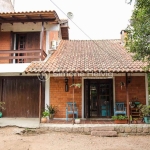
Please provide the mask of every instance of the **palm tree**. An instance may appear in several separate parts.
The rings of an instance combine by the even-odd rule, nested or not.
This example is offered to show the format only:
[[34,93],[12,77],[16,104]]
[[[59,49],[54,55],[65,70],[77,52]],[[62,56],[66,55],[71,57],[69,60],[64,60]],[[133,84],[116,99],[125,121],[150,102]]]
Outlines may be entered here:
[[5,12],[14,12],[14,8],[12,4],[11,0],[0,0],[0,13]]

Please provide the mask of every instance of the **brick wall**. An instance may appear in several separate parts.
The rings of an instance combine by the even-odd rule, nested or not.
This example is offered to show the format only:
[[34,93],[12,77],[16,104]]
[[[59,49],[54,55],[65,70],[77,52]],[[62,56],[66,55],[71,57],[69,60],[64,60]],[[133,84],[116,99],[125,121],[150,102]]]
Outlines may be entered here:
[[[72,92],[72,88],[70,86],[69,91],[70,92],[65,92],[65,87],[64,78],[52,77],[50,79],[50,104],[59,106],[58,107],[58,113],[54,116],[57,118],[66,118],[66,102],[72,102],[73,98]],[[146,104],[146,100],[145,83],[145,77],[143,76],[132,76],[132,80],[130,84],[129,85],[129,100],[132,100],[132,98],[137,97],[139,101],[143,104]],[[119,77],[115,77],[115,100],[118,102],[125,102],[126,104],[126,88],[124,85],[121,90],[120,82],[125,82],[125,76],[117,76]],[[75,89],[75,91],[74,98],[78,108],[79,112],[79,117],[81,117],[82,107],[82,88],[78,89]],[[75,79],[75,83],[81,83],[81,78],[77,79]],[[72,79],[70,77],[69,79],[69,85],[73,84],[72,83]],[[72,117],[71,115],[70,117]]]
[[[66,118],[66,103],[68,102],[72,102],[73,100],[73,92],[72,87],[69,87],[69,88],[69,92],[65,92],[65,87],[64,78],[52,77],[50,79],[50,104],[55,105],[57,106],[59,111],[58,112],[55,116],[57,118]],[[82,93],[81,95],[82,88],[77,88],[76,90],[75,88],[74,97],[75,101],[77,104],[78,109],[79,117],[81,117],[82,101]],[[74,83],[81,83],[81,78],[75,79]],[[69,78],[69,86],[72,84],[72,80],[73,79]],[[72,117],[71,114],[70,117]]]
[[[128,87],[129,95],[129,101],[133,100],[132,99],[132,98],[136,97],[138,98],[138,102],[139,100],[142,104],[146,104],[146,99],[145,84],[145,76],[132,76],[131,82]],[[124,85],[121,90],[120,82],[124,82],[125,84],[125,78],[127,77],[123,76],[118,76],[116,77],[115,78],[115,98],[117,102],[125,102],[126,104],[126,88]]]
[[[10,50],[11,44],[11,33],[9,32],[0,32],[0,50]],[[9,63],[9,60],[0,60],[0,63]],[[2,56],[10,56],[8,55],[10,54],[5,54],[5,55]],[[0,58],[2,55],[2,53],[1,55],[0,53]]]

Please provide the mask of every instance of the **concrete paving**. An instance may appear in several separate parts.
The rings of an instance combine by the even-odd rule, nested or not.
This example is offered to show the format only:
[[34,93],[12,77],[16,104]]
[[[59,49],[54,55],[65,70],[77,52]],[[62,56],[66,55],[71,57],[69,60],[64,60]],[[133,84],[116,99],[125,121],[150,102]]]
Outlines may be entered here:
[[8,118],[2,117],[4,118],[0,118],[0,127],[14,126],[26,128],[39,128],[40,126],[39,122],[39,118]]

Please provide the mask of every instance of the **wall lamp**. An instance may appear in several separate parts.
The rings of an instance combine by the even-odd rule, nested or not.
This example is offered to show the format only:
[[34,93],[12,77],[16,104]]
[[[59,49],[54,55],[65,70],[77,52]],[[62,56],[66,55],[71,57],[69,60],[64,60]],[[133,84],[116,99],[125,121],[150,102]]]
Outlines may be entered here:
[[131,79],[131,74],[130,72],[130,76],[127,77],[127,82],[130,83],[131,83],[132,77]]
[[69,90],[68,80],[69,80],[66,76],[65,79],[65,92],[68,92]]

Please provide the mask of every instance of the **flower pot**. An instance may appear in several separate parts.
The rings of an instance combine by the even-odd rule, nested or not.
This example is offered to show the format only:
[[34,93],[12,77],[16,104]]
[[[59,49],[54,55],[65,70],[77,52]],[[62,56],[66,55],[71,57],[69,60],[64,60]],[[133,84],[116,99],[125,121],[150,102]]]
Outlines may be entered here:
[[54,114],[49,114],[49,119],[53,120],[52,119],[54,118]]
[[46,123],[47,122],[47,118],[46,117],[42,117],[41,119],[41,123]]
[[0,119],[2,116],[2,112],[0,112]]
[[150,116],[146,116],[145,118],[144,116],[144,122],[148,124],[150,124]]
[[114,120],[114,123],[117,124],[127,124],[127,120]]
[[75,119],[75,123],[78,124],[79,124],[81,120],[79,119]]

